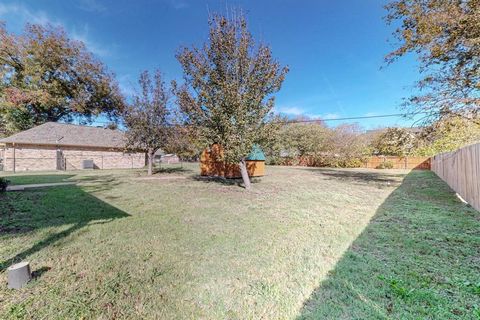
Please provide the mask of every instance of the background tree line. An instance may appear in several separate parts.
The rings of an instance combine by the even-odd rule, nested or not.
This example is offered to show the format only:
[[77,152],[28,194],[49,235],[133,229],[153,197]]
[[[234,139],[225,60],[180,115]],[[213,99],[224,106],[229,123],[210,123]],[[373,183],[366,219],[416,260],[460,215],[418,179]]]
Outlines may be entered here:
[[322,166],[343,167],[353,167],[360,166],[364,158],[368,155],[367,148],[368,142],[361,129],[357,124],[346,124],[335,127],[328,127],[321,121],[304,123],[296,121],[304,119],[297,119],[290,123],[288,121],[282,124],[265,148],[269,164],[290,165]]
[[366,131],[357,124],[346,124],[333,127],[326,126],[322,121],[302,123],[302,119],[295,120],[291,123],[287,122],[280,127],[275,136],[266,147],[269,164],[290,165],[300,165],[326,167],[357,167],[362,165],[369,156],[432,156],[439,153],[452,151],[466,145],[480,141],[480,121],[453,115],[438,120],[427,126],[415,128],[381,128],[374,130]]

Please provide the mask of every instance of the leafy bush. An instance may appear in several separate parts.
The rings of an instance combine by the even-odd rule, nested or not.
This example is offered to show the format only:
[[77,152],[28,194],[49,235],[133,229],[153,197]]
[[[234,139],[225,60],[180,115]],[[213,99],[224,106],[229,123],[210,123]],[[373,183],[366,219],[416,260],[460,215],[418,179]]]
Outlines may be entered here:
[[382,163],[375,168],[378,169],[393,169],[394,167],[394,166],[393,162],[389,161],[386,161]]
[[0,192],[5,192],[7,187],[10,183],[10,181],[4,178],[0,178]]
[[348,159],[341,162],[339,166],[339,167],[344,168],[359,168],[363,166],[365,162],[365,159],[361,158],[351,158],[353,159]]

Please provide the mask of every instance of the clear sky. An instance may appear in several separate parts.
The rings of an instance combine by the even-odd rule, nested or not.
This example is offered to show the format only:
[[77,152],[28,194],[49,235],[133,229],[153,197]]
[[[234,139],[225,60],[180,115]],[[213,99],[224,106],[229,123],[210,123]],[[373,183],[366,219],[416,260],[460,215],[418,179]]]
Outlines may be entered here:
[[[61,0],[41,0],[19,1],[1,0],[0,5],[0,20],[6,21],[9,31],[20,32],[25,22],[62,25],[72,38],[84,41],[89,49],[115,73],[123,91],[127,96],[133,92],[138,75],[142,70],[160,68],[168,80],[181,79],[181,71],[174,52],[181,46],[199,45],[207,39],[207,20],[209,12],[226,12],[227,8],[240,8],[246,13],[250,29],[256,39],[270,45],[274,55],[281,63],[289,66],[290,70],[282,89],[277,96],[276,111],[292,116],[303,115],[314,117],[332,118],[399,113],[402,99],[412,93],[414,81],[419,77],[414,57],[408,57],[388,66],[384,63],[384,56],[393,49],[392,27],[388,27],[383,19],[385,13],[383,0],[368,0],[333,1],[329,0],[170,0]],[[397,118],[358,120],[366,129],[389,125],[411,125],[412,121],[408,121]]]

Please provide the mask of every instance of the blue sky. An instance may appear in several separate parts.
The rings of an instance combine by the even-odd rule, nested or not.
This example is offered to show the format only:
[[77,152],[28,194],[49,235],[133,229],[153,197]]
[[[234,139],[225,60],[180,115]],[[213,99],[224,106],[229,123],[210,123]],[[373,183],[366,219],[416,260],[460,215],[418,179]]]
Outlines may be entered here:
[[[412,94],[414,81],[419,77],[414,56],[406,57],[387,67],[382,58],[393,49],[392,29],[383,22],[385,1],[375,0],[330,1],[326,0],[245,0],[241,1],[209,0],[140,0],[136,1],[118,0],[50,0],[8,1],[0,2],[0,20],[6,21],[8,30],[20,33],[25,22],[62,25],[73,38],[84,41],[89,49],[115,73],[123,92],[128,95],[134,92],[137,77],[142,70],[160,68],[168,80],[181,79],[181,70],[174,56],[177,49],[183,45],[202,44],[207,38],[207,20],[209,12],[225,12],[227,8],[240,8],[246,13],[250,28],[256,39],[270,45],[274,55],[281,63],[289,66],[291,71],[277,96],[276,111],[292,116],[303,115],[313,117],[332,118],[399,113],[402,99]],[[389,125],[411,125],[412,121],[395,118],[383,118],[358,121],[365,129]]]

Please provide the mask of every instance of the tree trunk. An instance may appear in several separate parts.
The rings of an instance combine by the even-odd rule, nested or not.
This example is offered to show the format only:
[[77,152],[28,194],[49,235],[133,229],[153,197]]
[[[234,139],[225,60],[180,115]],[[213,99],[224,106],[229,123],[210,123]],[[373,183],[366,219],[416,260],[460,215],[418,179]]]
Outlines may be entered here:
[[153,162],[154,154],[153,149],[148,149],[148,173],[146,173],[150,176],[153,175]]
[[245,189],[249,190],[251,187],[250,179],[248,174],[247,167],[245,159],[241,159],[240,163],[239,164],[242,177],[244,183]]

